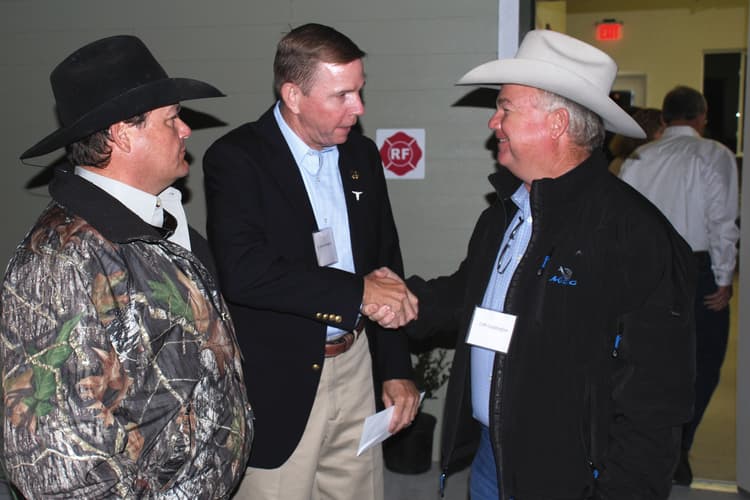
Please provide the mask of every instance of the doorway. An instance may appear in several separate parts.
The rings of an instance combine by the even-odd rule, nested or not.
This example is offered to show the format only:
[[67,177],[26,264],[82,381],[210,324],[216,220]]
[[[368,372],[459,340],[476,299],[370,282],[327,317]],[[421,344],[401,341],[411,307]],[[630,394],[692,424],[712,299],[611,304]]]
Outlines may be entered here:
[[[625,107],[626,109],[631,106],[646,107],[646,92],[647,86],[646,75],[641,73],[618,73],[615,79],[612,89],[613,93],[619,92],[625,94],[629,94],[630,100]],[[623,103],[617,103],[623,105]]]
[[742,91],[744,87],[744,64],[745,54],[741,51],[731,52],[709,53],[704,54],[704,67],[703,92],[708,104],[708,121],[705,136],[716,140],[724,144],[735,153],[738,158],[742,158],[741,104],[743,100]]
[[[697,483],[705,482],[710,483],[723,482],[734,484],[737,478],[736,460],[737,358],[739,295],[739,278],[735,275],[733,297],[730,304],[730,333],[728,347],[721,373],[719,385],[714,393],[696,434],[695,440],[690,452],[694,475]],[[742,162],[742,104],[744,99],[745,77],[745,51],[727,51],[715,53],[704,53],[703,93],[708,104],[707,125],[704,136],[721,142],[735,153],[740,174]]]

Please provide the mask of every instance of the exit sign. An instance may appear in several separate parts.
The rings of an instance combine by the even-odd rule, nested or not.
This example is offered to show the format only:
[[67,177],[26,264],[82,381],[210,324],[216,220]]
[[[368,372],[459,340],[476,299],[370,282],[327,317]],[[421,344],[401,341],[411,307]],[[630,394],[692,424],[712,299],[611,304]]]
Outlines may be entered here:
[[598,23],[596,29],[596,39],[600,41],[607,41],[620,40],[622,37],[622,23],[614,21],[603,21],[605,22]]

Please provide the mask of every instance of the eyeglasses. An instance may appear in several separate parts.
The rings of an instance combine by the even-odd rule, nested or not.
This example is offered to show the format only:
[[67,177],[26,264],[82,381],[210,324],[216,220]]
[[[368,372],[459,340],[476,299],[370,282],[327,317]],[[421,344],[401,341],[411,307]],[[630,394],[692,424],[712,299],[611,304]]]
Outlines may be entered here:
[[505,244],[501,250],[498,258],[496,271],[500,274],[503,274],[509,266],[511,260],[511,256],[508,251],[510,246],[516,235],[516,234],[523,222],[523,218],[519,217],[517,222],[513,228]]

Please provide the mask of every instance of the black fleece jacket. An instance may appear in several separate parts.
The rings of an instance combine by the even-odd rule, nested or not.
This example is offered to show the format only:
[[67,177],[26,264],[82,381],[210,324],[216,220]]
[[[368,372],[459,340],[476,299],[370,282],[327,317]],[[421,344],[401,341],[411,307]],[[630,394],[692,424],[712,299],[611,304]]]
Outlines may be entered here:
[[[603,155],[597,152],[560,178],[534,181],[530,190],[533,225],[531,240],[509,286],[503,311],[518,316],[507,355],[497,354],[490,400],[490,433],[496,456],[503,497],[518,500],[592,498],[631,499],[667,498],[679,451],[680,427],[692,416],[694,371],[693,264],[690,248],[655,207],[634,190],[609,173]],[[448,473],[467,463],[475,453],[479,426],[471,417],[470,347],[464,342],[473,308],[480,305],[507,225],[517,209],[509,197],[521,183],[505,169],[489,177],[497,192],[497,201],[482,213],[470,241],[467,256],[453,275],[427,281],[414,276],[407,283],[420,299],[420,315],[409,331],[416,338],[451,329],[457,333],[456,351],[446,399],[442,445],[442,465]]]

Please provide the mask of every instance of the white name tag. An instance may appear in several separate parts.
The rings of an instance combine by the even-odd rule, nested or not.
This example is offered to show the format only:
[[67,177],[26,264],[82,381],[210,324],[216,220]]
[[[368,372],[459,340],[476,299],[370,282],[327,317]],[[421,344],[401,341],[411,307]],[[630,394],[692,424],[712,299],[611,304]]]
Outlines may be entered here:
[[516,320],[516,316],[476,306],[475,310],[470,324],[466,342],[473,345],[500,352],[507,353]]
[[317,259],[319,266],[324,267],[338,262],[335,243],[332,228],[325,228],[313,234],[313,238]]

